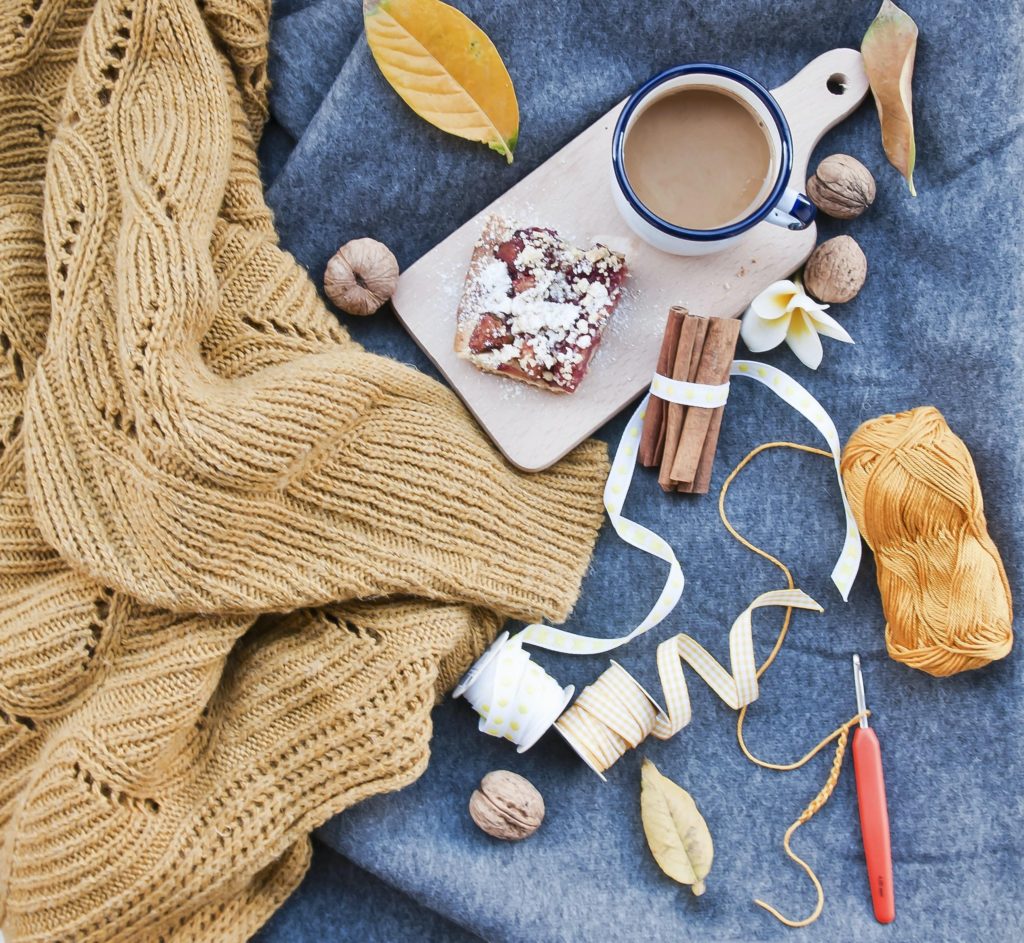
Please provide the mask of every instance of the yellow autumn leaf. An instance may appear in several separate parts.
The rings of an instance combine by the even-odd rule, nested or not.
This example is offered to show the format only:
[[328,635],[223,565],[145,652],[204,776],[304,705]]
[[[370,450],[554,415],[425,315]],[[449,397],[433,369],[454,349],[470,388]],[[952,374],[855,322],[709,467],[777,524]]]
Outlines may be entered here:
[[662,871],[675,881],[690,886],[693,894],[700,897],[705,891],[704,881],[710,870],[713,859],[713,842],[706,823],[689,793],[660,773],[650,760],[644,759],[642,766],[641,813],[644,830],[651,852]]
[[861,50],[868,79],[877,106],[882,132],[883,146],[890,163],[905,177],[912,195],[917,196],[912,176],[917,158],[913,123],[911,86],[915,61],[918,29],[913,19],[890,0],[883,0],[880,10],[863,38]]
[[367,40],[378,67],[397,93],[418,115],[444,131],[469,140],[482,142],[512,161],[518,134],[519,114],[515,92],[508,72],[491,39],[462,12],[439,0],[364,0],[364,18]]

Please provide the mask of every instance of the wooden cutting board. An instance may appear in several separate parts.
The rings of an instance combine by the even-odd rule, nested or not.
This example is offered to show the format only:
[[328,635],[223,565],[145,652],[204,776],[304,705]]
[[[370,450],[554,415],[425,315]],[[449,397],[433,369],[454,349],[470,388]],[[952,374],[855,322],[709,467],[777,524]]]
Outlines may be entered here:
[[[392,300],[400,320],[446,378],[503,454],[521,470],[536,471],[552,465],[649,386],[669,305],[680,304],[697,316],[737,316],[768,284],[790,275],[804,262],[816,243],[816,227],[795,233],[763,222],[748,232],[741,243],[716,255],[700,258],[672,256],[652,248],[632,233],[614,207],[611,186],[611,136],[621,103],[415,263],[401,277]],[[505,214],[521,224],[554,228],[567,240],[583,247],[597,240],[625,253],[632,276],[580,389],[570,395],[553,394],[506,378],[481,373],[453,353],[455,315],[470,257],[486,214]],[[791,125],[794,147],[791,186],[803,190],[809,156],[821,136],[860,105],[869,88],[859,51],[837,48],[816,58],[793,78],[773,92]]]

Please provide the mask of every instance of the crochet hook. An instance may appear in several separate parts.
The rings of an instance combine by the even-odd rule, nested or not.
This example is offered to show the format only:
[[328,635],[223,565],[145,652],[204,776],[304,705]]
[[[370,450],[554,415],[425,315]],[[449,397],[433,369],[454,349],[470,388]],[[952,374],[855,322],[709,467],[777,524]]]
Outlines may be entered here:
[[857,706],[860,718],[853,736],[852,750],[862,838],[874,912],[877,921],[884,924],[892,923],[895,916],[890,834],[881,751],[877,736],[868,724],[864,688],[859,655],[853,654],[853,664]]

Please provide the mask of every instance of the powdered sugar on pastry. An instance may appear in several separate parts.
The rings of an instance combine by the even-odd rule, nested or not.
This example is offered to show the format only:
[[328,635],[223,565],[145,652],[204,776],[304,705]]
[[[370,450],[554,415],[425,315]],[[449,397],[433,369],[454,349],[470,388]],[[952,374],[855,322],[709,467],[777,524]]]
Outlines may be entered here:
[[507,375],[560,393],[576,390],[600,341],[605,326],[618,301],[627,272],[624,256],[598,244],[585,251],[566,244],[553,230],[534,227],[518,227],[502,217],[491,216],[486,220],[484,231],[476,245],[457,317],[456,352],[483,370]]

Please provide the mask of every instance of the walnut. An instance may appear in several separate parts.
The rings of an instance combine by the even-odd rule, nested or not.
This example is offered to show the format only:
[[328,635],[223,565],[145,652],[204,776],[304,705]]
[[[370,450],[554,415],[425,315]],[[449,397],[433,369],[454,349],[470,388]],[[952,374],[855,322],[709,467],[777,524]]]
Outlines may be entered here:
[[399,274],[399,266],[393,253],[383,244],[371,238],[361,238],[350,241],[341,247],[328,263],[324,277],[324,289],[329,299],[340,309],[350,314],[362,316],[373,314],[391,297],[396,286]]
[[478,789],[473,792],[469,804],[470,815],[479,828],[493,837],[516,842],[533,834],[543,821],[545,810],[542,796],[528,780],[510,771],[498,770],[489,773],[484,777]]
[[876,193],[875,181],[870,172],[861,162],[847,155],[837,154],[825,158],[819,165],[816,172],[807,182],[806,193],[820,210],[830,216],[842,219],[851,219],[860,215],[874,201]]
[[825,303],[844,303],[855,297],[863,285],[867,275],[867,260],[858,243],[849,235],[841,235],[818,245],[808,259],[803,272],[803,285],[810,295]]

